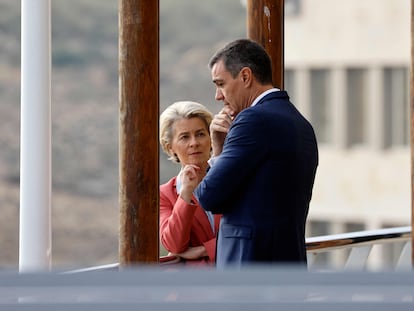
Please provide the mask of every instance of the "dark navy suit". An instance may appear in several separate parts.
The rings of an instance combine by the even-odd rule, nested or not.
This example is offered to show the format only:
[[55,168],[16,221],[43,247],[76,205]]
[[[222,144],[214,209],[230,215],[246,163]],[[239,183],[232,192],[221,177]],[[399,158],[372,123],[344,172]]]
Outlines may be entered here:
[[216,214],[223,214],[218,235],[216,260],[218,269],[229,266],[239,266],[252,263],[306,263],[305,234],[305,227],[318,161],[318,148],[313,128],[294,106],[285,91],[278,91],[266,95],[254,106],[244,110],[237,115],[231,127],[224,143],[223,151],[195,191],[196,196],[203,208]]

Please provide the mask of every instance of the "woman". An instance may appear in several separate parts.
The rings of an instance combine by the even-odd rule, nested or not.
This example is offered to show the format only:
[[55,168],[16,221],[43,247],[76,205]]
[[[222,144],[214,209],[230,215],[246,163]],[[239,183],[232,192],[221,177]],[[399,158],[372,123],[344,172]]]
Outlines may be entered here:
[[216,235],[221,217],[205,211],[201,208],[193,194],[195,183],[191,183],[181,178],[182,170],[186,165],[191,165],[197,168],[198,180],[202,179],[206,173],[211,150],[211,140],[209,131],[212,115],[204,106],[198,103],[189,101],[181,101],[171,105],[160,115],[160,142],[163,149],[172,161],[181,165],[181,170],[179,174],[160,187],[160,240],[163,246],[170,252],[188,263],[206,263],[215,264]]

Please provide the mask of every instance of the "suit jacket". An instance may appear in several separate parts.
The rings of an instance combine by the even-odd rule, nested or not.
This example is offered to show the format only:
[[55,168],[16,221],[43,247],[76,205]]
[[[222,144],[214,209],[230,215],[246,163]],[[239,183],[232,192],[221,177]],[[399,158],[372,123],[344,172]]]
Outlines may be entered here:
[[166,183],[160,186],[160,240],[163,246],[169,251],[173,253],[179,253],[185,251],[188,247],[192,247],[204,245],[208,254],[208,258],[200,259],[200,261],[215,263],[216,245],[216,233],[219,227],[220,215],[214,215],[215,231],[212,230],[211,225],[205,212],[197,202],[195,196],[193,199],[196,204],[189,204],[179,197],[176,188],[176,176]]
[[223,214],[218,235],[216,264],[218,268],[229,265],[240,266],[246,263],[306,263],[305,227],[318,161],[318,152],[316,138],[312,126],[291,103],[285,90],[268,94],[255,105],[244,110],[237,115],[227,135],[222,152],[195,191],[196,197],[205,210]]

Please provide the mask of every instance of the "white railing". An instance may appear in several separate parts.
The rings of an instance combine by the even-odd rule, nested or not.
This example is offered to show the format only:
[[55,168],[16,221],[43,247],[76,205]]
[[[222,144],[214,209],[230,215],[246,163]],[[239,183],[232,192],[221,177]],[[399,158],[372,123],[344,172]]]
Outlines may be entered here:
[[[411,226],[394,228],[356,232],[307,238],[306,240],[308,257],[308,264],[309,268],[314,270],[325,269],[342,269],[390,270],[411,269],[412,265],[411,252],[412,237],[411,232]],[[334,252],[342,252],[337,254]]]
[[[306,241],[308,260],[308,266],[311,271],[342,270],[403,270],[412,268],[411,249],[411,226],[401,227],[375,230],[354,232],[341,234],[312,237],[307,238]],[[69,273],[87,272],[97,270],[118,270],[119,264],[115,263],[104,265],[70,271]],[[174,256],[165,256],[160,258],[160,265],[174,264],[178,262]]]

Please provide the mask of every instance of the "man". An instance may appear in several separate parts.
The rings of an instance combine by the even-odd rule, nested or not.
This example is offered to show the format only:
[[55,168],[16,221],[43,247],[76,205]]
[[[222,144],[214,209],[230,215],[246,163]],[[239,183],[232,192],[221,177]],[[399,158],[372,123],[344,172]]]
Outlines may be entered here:
[[[214,118],[210,128],[212,138],[213,156],[211,168],[195,190],[195,195],[203,208],[215,214],[223,214],[218,235],[216,260],[217,268],[232,267],[240,267],[247,264],[294,263],[306,264],[305,227],[318,161],[318,152],[316,139],[312,126],[300,113],[289,100],[288,94],[273,87],[270,57],[260,45],[250,40],[242,39],[230,43],[214,55],[209,64],[213,81],[216,86],[215,99],[223,101],[224,106],[221,112]],[[188,176],[194,176],[196,168],[187,168]]]

